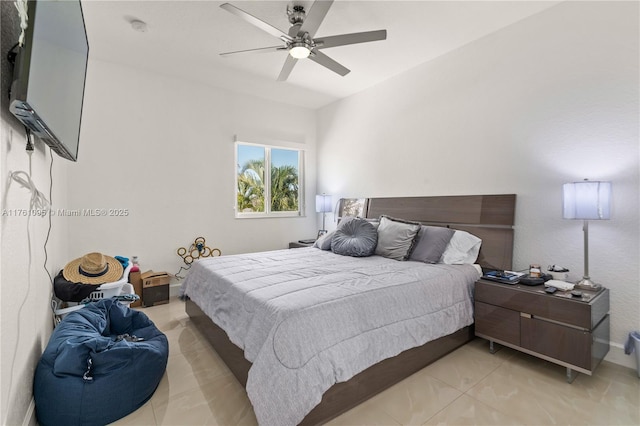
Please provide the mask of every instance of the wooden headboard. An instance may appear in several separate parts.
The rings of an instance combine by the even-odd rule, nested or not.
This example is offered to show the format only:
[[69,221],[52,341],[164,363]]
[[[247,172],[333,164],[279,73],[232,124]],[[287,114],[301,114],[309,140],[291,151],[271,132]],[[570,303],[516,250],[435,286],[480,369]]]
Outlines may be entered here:
[[420,222],[426,225],[442,226],[466,231],[482,239],[482,244],[478,260],[482,268],[508,270],[512,269],[514,223],[516,195],[510,194],[498,195],[441,196],[425,197],[406,197],[370,198],[365,200],[362,215],[367,218],[376,218],[383,214],[399,218]]

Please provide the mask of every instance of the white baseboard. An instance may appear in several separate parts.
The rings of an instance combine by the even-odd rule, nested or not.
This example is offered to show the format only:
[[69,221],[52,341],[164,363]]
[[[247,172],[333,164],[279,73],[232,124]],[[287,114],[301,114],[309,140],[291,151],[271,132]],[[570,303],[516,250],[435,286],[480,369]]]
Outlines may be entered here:
[[614,343],[610,343],[610,349],[604,360],[626,367],[636,370],[638,368],[636,359],[637,355],[635,351],[631,354],[627,356],[624,352],[624,349],[622,345]]
[[169,286],[169,297],[176,297],[180,295],[181,282],[171,282]]
[[26,413],[22,423],[22,426],[33,426],[37,425],[37,422],[35,416],[35,400],[32,398],[29,405]]

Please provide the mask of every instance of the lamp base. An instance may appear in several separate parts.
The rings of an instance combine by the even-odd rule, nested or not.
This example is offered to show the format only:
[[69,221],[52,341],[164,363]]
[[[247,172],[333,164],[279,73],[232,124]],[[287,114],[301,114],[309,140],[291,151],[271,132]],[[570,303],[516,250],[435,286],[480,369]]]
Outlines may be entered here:
[[600,290],[602,286],[599,284],[594,283],[589,277],[585,277],[577,283],[575,287],[579,289],[596,291]]

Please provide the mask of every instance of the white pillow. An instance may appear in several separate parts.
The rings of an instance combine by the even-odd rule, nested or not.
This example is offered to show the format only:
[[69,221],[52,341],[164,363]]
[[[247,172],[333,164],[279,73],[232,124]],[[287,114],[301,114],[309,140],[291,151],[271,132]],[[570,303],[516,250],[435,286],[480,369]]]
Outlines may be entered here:
[[450,264],[472,264],[476,262],[478,256],[482,241],[481,239],[465,231],[456,230],[443,253],[439,263]]

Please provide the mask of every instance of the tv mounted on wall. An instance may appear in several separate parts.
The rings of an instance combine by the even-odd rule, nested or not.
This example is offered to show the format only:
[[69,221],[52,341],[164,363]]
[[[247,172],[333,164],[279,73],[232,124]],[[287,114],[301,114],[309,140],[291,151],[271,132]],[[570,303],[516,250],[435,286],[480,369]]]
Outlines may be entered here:
[[24,42],[17,54],[10,97],[10,110],[31,132],[48,145],[60,156],[73,161],[77,160],[85,82],[89,47],[81,4],[79,0],[69,1],[40,1],[28,1],[28,19]]

